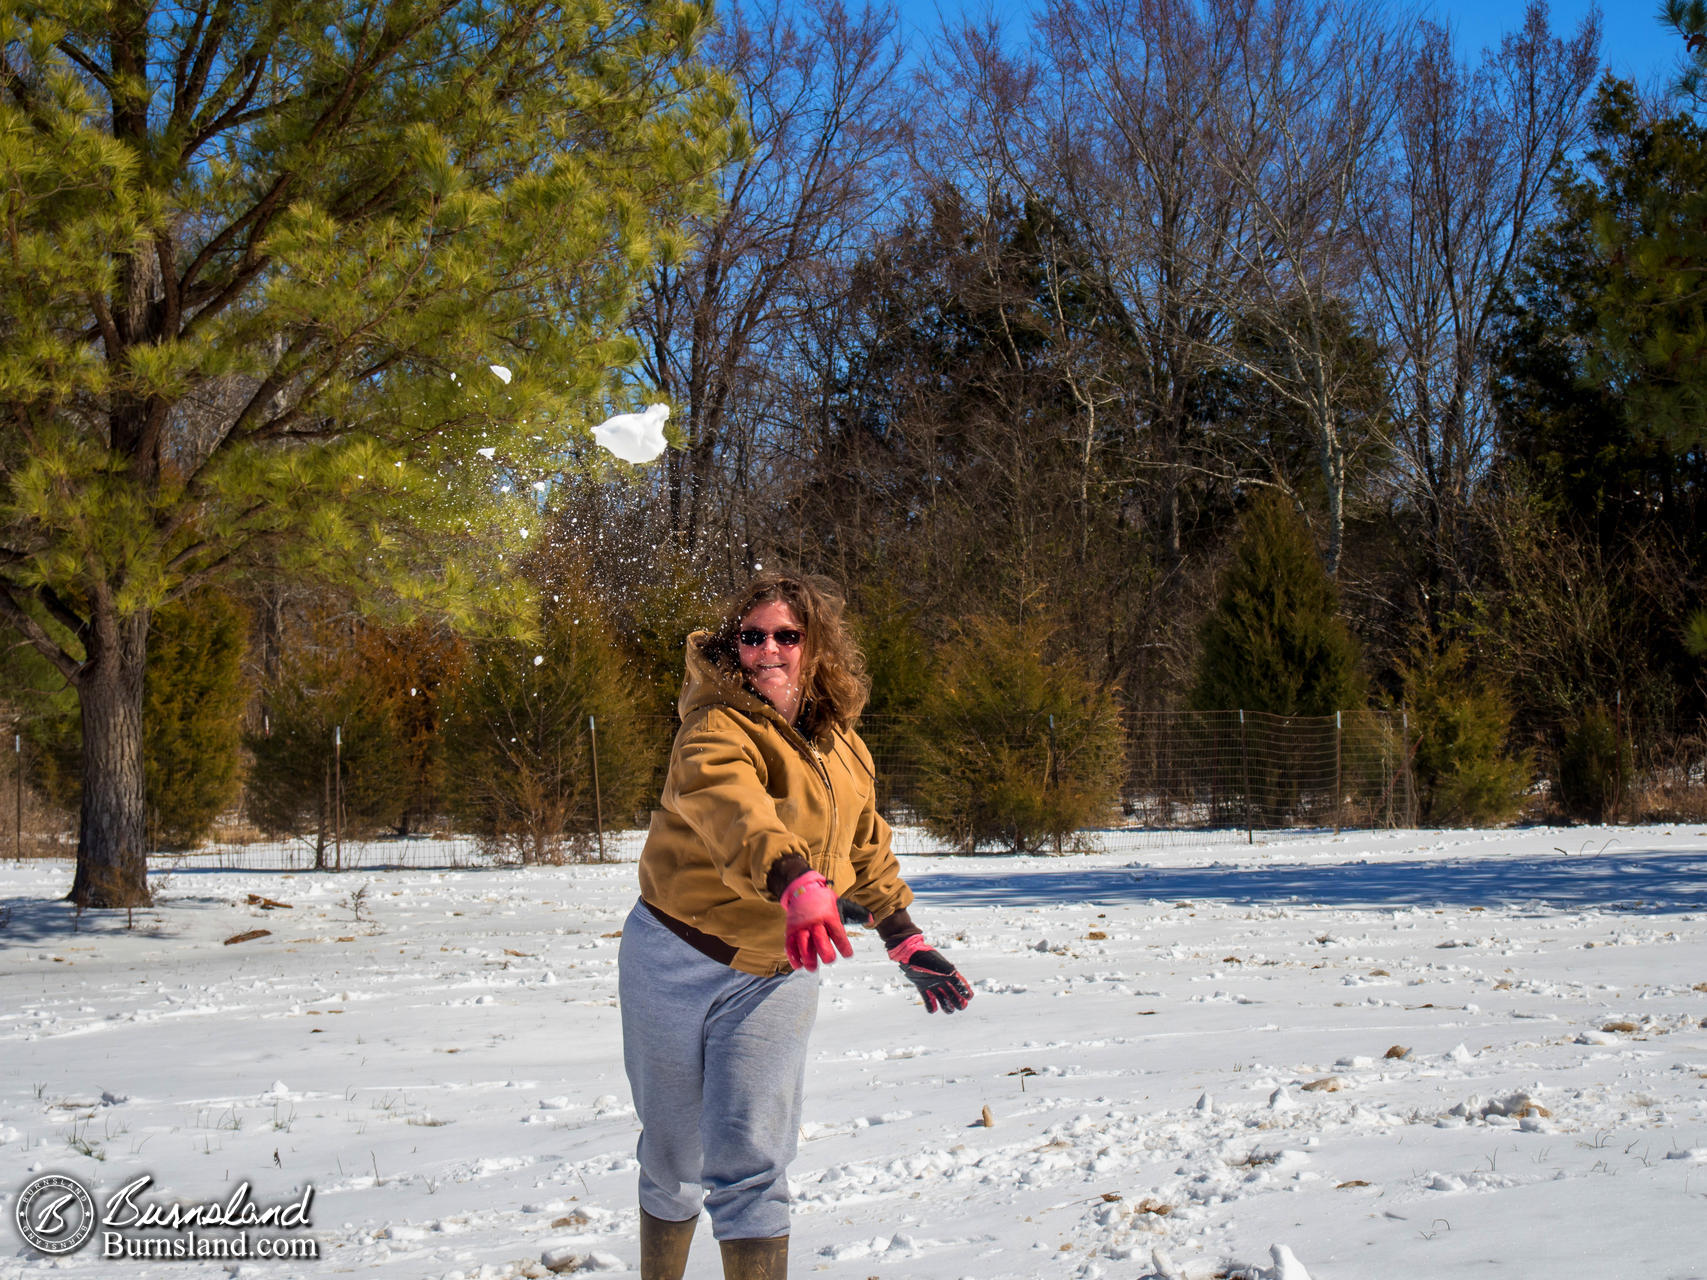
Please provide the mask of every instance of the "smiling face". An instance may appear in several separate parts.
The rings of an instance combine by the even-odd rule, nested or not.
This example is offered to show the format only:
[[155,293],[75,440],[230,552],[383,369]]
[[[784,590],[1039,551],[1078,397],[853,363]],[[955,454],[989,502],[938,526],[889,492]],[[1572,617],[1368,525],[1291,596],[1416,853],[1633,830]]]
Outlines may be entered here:
[[784,646],[778,644],[773,633],[779,630],[805,631],[804,625],[790,605],[783,601],[766,601],[755,606],[741,619],[740,630],[752,629],[766,632],[766,638],[760,646],[738,645],[739,661],[750,686],[791,723],[798,715],[801,696],[800,671],[804,645]]

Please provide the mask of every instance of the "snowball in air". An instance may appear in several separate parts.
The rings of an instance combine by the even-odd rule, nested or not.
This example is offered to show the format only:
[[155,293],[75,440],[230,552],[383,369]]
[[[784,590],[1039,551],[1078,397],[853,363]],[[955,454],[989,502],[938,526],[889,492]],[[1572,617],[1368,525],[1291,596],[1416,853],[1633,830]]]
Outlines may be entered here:
[[663,426],[671,411],[667,404],[653,404],[640,413],[615,415],[592,430],[595,441],[618,458],[636,464],[649,462],[657,458],[666,448]]
[[510,383],[512,378],[512,371],[507,367],[500,365],[494,364],[489,366],[490,370],[506,385]]
[[533,665],[538,666],[542,665],[544,661],[543,655],[536,655],[533,660]]
[[483,447],[476,451],[478,455],[489,460],[494,458],[496,451],[494,447]]

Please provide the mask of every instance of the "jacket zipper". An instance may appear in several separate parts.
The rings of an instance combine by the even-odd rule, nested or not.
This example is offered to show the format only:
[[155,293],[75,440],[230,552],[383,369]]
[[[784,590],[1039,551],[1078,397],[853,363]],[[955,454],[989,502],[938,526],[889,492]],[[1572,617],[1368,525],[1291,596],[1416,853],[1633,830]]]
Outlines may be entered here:
[[838,822],[838,810],[836,798],[824,757],[815,744],[808,738],[807,743],[812,758],[825,785],[830,807],[830,833],[825,852],[827,857],[832,856],[835,846]]
[[814,741],[789,724],[772,708],[767,707],[776,722],[784,726],[787,732],[795,734],[806,747],[806,751],[826,789],[830,811],[830,834],[824,851],[827,858],[833,856],[839,817],[836,795],[828,771],[826,760]]

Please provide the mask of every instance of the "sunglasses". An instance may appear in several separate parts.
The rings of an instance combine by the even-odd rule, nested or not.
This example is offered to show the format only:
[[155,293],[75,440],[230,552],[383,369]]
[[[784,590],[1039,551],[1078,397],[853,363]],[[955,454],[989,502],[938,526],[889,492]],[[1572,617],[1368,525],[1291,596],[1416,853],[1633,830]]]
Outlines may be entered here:
[[798,646],[803,640],[803,632],[797,629],[789,628],[778,629],[770,632],[755,628],[740,630],[738,637],[740,644],[745,647],[758,648],[763,646],[767,639],[774,639],[778,647],[791,648]]

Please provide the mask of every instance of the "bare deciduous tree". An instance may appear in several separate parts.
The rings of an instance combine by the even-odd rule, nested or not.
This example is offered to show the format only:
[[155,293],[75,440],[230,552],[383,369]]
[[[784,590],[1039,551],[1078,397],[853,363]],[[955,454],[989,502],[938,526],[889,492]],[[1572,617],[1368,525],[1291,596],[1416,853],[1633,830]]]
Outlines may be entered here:
[[1348,328],[1359,269],[1355,231],[1370,156],[1381,146],[1393,113],[1390,83],[1402,49],[1374,6],[1359,0],[1322,6],[1278,0],[1264,10],[1245,9],[1234,56],[1239,73],[1220,83],[1223,91],[1208,100],[1216,142],[1211,153],[1249,213],[1231,250],[1241,270],[1213,281],[1231,287],[1221,306],[1262,341],[1223,340],[1212,348],[1212,358],[1237,368],[1302,421],[1319,464],[1325,504],[1325,568],[1335,576],[1342,556],[1349,463],[1359,443],[1349,418],[1366,416],[1370,368]]
[[[1150,530],[1165,601],[1145,592],[1146,623],[1109,648],[1128,655],[1145,646],[1182,655],[1191,642],[1180,625],[1205,574],[1192,529],[1206,511],[1225,510],[1236,485],[1291,484],[1293,477],[1258,446],[1263,433],[1243,419],[1259,414],[1304,437],[1319,461],[1328,508],[1327,560],[1337,569],[1351,456],[1376,376],[1370,346],[1351,325],[1358,243],[1352,233],[1361,167],[1392,115],[1386,86],[1398,45],[1373,6],[1353,0],[1325,7],[1286,0],[1055,0],[1027,52],[990,25],[968,24],[946,34],[933,86],[941,106],[917,158],[927,177],[956,185],[970,206],[996,209],[1003,199],[1023,199],[1033,211],[1037,284],[1027,309],[1050,328],[1049,377],[1058,380],[1075,410],[1067,425],[1079,455],[1078,527],[1084,540],[1111,501]],[[1230,376],[1248,389],[1243,398],[1226,394]]]
[[1100,277],[1142,358],[1132,365],[1127,400],[1145,468],[1162,476],[1155,503],[1164,562],[1176,567],[1182,555],[1182,489],[1194,464],[1195,401],[1231,319],[1224,302],[1244,268],[1235,247],[1248,236],[1250,212],[1217,153],[1213,102],[1233,92],[1241,42],[1248,38],[1253,4],[1239,0],[1055,0],[1040,30],[1043,60],[1037,99],[1045,114],[1041,132],[1025,140],[1026,160],[1079,228]]
[[730,557],[751,544],[758,501],[751,488],[763,481],[774,434],[792,429],[793,407],[784,393],[792,332],[837,284],[832,266],[851,254],[894,189],[895,160],[906,122],[900,91],[903,52],[893,8],[867,8],[855,17],[831,0],[796,9],[770,0],[733,11],[710,52],[740,83],[749,133],[743,156],[722,175],[723,210],[695,228],[698,246],[688,259],[659,266],[647,284],[633,322],[643,343],[643,373],[682,410],[683,448],[669,452],[663,479],[668,528],[680,548],[696,556],[714,546]]
[[1434,622],[1468,582],[1468,514],[1477,484],[1492,459],[1494,419],[1487,388],[1486,337],[1498,297],[1533,230],[1547,213],[1550,180],[1584,128],[1587,92],[1598,70],[1599,19],[1592,13],[1568,40],[1550,33],[1544,3],[1531,3],[1522,29],[1505,37],[1474,69],[1460,61],[1445,30],[1425,24],[1417,53],[1398,87],[1400,112],[1396,136],[1359,226],[1365,249],[1366,313],[1373,317],[1390,361],[1400,487],[1423,527],[1423,609]]

